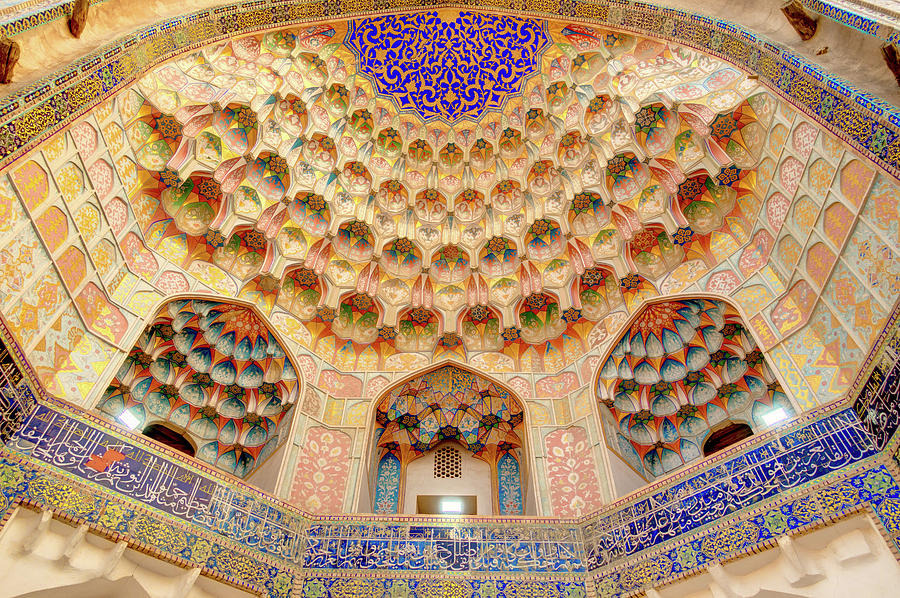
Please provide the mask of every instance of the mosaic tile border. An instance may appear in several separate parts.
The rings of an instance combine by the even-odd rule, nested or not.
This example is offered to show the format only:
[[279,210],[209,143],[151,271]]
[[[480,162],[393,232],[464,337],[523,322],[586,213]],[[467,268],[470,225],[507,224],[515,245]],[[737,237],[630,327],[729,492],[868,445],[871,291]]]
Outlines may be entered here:
[[627,562],[597,571],[593,579],[600,597],[632,596],[698,572],[714,562],[721,562],[768,547],[780,536],[797,534],[864,509],[868,510],[879,519],[894,545],[893,550],[900,546],[900,487],[885,465],[875,464],[867,469],[858,467],[825,485],[814,487],[738,518],[718,522],[707,530]]
[[255,592],[260,591],[273,598],[287,598],[293,589],[296,572],[292,568],[250,553],[242,544],[228,541],[202,530],[191,529],[129,500],[100,491],[92,485],[70,480],[34,463],[9,455],[1,455],[0,461],[0,520],[5,522],[15,507],[24,504],[47,509],[62,519],[79,524],[87,524],[96,531],[116,541],[125,540],[135,549],[155,554],[179,565],[199,567],[210,576]]
[[375,11],[451,7],[511,10],[547,17],[587,22],[674,41],[709,53],[759,75],[761,80],[895,177],[900,177],[900,110],[841,81],[786,48],[777,45],[735,24],[681,11],[622,0],[567,0],[556,5],[552,12],[542,0],[503,0],[452,2],[424,2],[409,6],[373,0],[339,3],[331,1],[299,4],[289,0],[258,0],[200,11],[141,29],[81,59],[63,71],[47,77],[0,102],[0,166],[7,165],[74,120],[91,107],[130,84],[145,71],[181,52],[228,37],[297,24],[369,14]]
[[876,455],[874,443],[850,409],[798,429],[791,430],[772,441],[751,447],[739,456],[708,469],[704,473],[682,481],[670,481],[662,491],[600,516],[584,524],[586,559],[589,569],[602,568],[652,548],[656,550],[662,545],[759,505],[775,500],[821,478]]
[[[900,540],[900,488],[884,465],[862,465],[825,484],[810,488],[737,518],[725,521],[653,553],[599,572],[590,578],[601,597],[630,596],[698,572],[711,563],[730,560],[743,554],[772,546],[777,537],[804,532],[865,508],[878,518],[893,542]],[[185,530],[183,526],[88,486],[67,479],[34,464],[8,457],[0,459],[0,511],[4,519],[21,503],[47,508],[62,518],[77,524],[86,523],[96,531],[115,540],[125,540],[134,548],[157,555],[181,565],[202,567],[205,574],[248,589],[264,589],[266,596],[289,597],[299,571],[248,555],[240,545],[224,544],[200,530]],[[301,595],[319,598],[370,595],[370,591],[382,592],[421,588],[421,596],[458,595],[453,592],[510,589],[506,596],[550,596],[585,598],[585,579],[541,576],[503,577],[494,576],[456,578],[444,576],[363,574],[347,571],[307,572]]]
[[802,4],[808,9],[853,29],[882,39],[887,43],[897,43],[900,39],[896,26],[900,24],[896,14],[883,10],[879,10],[880,7],[856,2],[852,0],[845,0],[839,3],[854,6],[868,14],[856,13],[833,2],[826,2],[822,0],[801,0]]
[[749,441],[740,443],[718,453],[714,457],[699,464],[683,468],[674,473],[643,487],[636,491],[605,506],[598,511],[581,516],[578,521],[583,523],[621,509],[629,508],[633,504],[676,485],[696,478],[705,477],[709,470],[723,467],[724,463],[747,452],[751,451],[782,436],[795,432],[805,426],[824,419],[832,414],[848,410],[848,406],[845,401],[836,401],[829,404],[803,413],[793,418],[788,425],[753,437]]

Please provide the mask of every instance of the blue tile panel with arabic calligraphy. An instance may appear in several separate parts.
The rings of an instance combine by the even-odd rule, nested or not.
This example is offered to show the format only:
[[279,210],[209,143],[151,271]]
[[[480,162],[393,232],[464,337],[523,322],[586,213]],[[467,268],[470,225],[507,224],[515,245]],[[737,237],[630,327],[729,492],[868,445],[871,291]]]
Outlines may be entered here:
[[379,525],[377,532],[367,525],[314,525],[306,535],[301,532],[308,518],[272,501],[265,501],[179,464],[102,429],[101,421],[93,425],[40,404],[9,445],[9,449],[98,486],[222,536],[269,556],[313,568],[507,572],[562,572],[583,571],[578,527],[570,526],[562,539],[555,528],[532,525],[522,529],[486,524],[462,531],[452,526],[412,525],[406,522],[395,528]]
[[762,503],[876,454],[874,443],[851,409],[846,409],[782,434],[761,445],[620,508],[587,521],[582,526],[510,525],[487,523],[462,528],[429,524],[345,523],[313,525],[302,538],[303,516],[275,503],[260,499],[161,457],[100,428],[41,405],[26,422],[9,448],[77,477],[262,552],[313,569],[369,569],[386,570],[547,573],[574,572],[597,569],[683,535],[746,508]]
[[549,598],[585,598],[586,592],[583,583],[575,581],[531,580],[524,581],[516,580],[424,579],[332,578],[313,577],[304,579],[302,595],[312,598],[357,598],[361,596],[417,596],[421,598],[460,596],[478,596],[482,598],[491,598],[502,596],[509,598],[532,598],[536,597]]
[[346,569],[475,572],[566,573],[584,572],[580,529],[575,525],[554,526],[526,523],[463,525],[448,523],[444,526],[399,524],[392,526],[374,522],[368,525],[353,524],[311,525],[307,531],[308,542],[303,565],[308,569]]
[[295,574],[291,567],[271,563],[248,550],[240,543],[228,541],[207,532],[198,527],[186,526],[183,522],[150,512],[138,502],[124,496],[116,497],[97,488],[85,485],[15,456],[0,457],[0,518],[9,514],[9,509],[23,500],[67,518],[91,524],[102,533],[113,534],[116,540],[126,539],[129,543],[160,551],[169,560],[176,559],[184,565],[201,567],[231,583],[245,587],[255,594],[261,593],[272,598],[286,598],[291,595]]
[[113,436],[40,405],[20,429],[14,444],[32,457],[90,481],[104,488],[124,494],[167,513],[189,520],[198,512],[207,508],[216,489],[216,481],[203,478],[176,464],[138,447],[127,445]]
[[900,426],[900,319],[898,315],[900,308],[896,308],[872,350],[854,386],[858,391],[853,407],[858,417],[874,439],[876,445],[879,450],[885,449]]
[[764,544],[770,544],[780,536],[826,523],[833,518],[840,517],[864,507],[870,508],[878,517],[895,544],[900,536],[900,488],[885,466],[876,466],[869,469],[856,471],[835,481],[786,498],[741,520],[730,521],[676,543],[668,543],[657,551],[649,551],[638,557],[629,559],[627,564],[617,563],[598,572],[594,578],[599,597],[630,595],[692,572],[715,561],[722,561]]
[[500,108],[507,96],[520,92],[524,78],[538,70],[541,52],[549,44],[544,22],[523,18],[460,11],[454,20],[445,20],[436,12],[418,12],[361,19],[351,24],[345,43],[357,55],[359,71],[373,80],[378,91],[394,100],[400,110],[414,110],[425,120],[437,117],[452,122],[464,117],[476,119],[487,109]]
[[242,543],[270,556],[295,562],[299,561],[299,541],[300,517],[228,486],[211,476],[205,476],[178,464],[175,459],[166,458],[128,442],[115,435],[39,404],[9,445],[11,449],[96,485],[173,516]]
[[586,558],[590,569],[600,568],[661,543],[678,537],[766,500],[775,498],[815,479],[854,464],[878,453],[871,438],[849,408],[784,435],[717,465],[692,478],[668,485],[661,491],[636,501],[626,507],[588,522],[584,527]]

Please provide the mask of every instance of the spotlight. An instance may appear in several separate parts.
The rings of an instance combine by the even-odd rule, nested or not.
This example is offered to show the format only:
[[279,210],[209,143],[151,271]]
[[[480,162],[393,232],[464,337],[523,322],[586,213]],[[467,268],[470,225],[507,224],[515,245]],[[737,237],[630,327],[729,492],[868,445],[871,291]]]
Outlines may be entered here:
[[767,426],[771,426],[786,419],[787,419],[788,415],[783,408],[775,408],[762,416],[763,421]]
[[118,421],[133,431],[139,425],[140,421],[134,414],[129,411],[123,411],[117,418]]
[[462,510],[462,501],[455,499],[443,499],[441,502],[441,512],[444,514],[461,514]]

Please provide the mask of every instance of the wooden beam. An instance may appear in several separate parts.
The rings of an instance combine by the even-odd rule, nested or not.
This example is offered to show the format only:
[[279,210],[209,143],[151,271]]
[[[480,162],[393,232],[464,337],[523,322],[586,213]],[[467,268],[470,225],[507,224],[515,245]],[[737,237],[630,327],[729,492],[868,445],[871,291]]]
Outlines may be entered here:
[[789,0],[781,9],[784,15],[803,41],[807,41],[813,37],[817,30],[817,21],[809,16],[805,11],[800,0]]
[[4,37],[0,39],[0,83],[6,84],[11,81],[13,71],[17,63],[20,56],[20,47],[19,43],[8,38]]
[[76,38],[80,38],[81,34],[84,30],[90,4],[90,0],[74,0],[72,7],[72,13],[69,19],[68,23],[71,34]]
[[882,46],[882,53],[888,67],[897,80],[898,85],[900,85],[900,51],[896,45],[892,44],[886,44]]

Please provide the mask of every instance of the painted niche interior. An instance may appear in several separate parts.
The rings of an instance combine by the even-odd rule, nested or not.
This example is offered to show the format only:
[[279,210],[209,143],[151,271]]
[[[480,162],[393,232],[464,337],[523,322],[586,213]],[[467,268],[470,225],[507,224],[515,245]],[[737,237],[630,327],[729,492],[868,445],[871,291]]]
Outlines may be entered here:
[[100,411],[131,428],[146,430],[154,424],[167,424],[182,432],[193,446],[198,459],[240,477],[247,475],[274,450],[288,425],[299,387],[295,369],[266,323],[249,308],[217,301],[186,299],[169,302],[148,326],[118,371],[99,405]]
[[597,382],[597,393],[603,407],[612,417],[616,426],[607,432],[607,442],[638,472],[650,480],[704,457],[704,442],[720,424],[743,423],[756,431],[770,426],[764,419],[778,409],[783,419],[794,412],[791,404],[735,309],[722,301],[693,299],[650,304],[640,313],[616,344],[600,370]]

